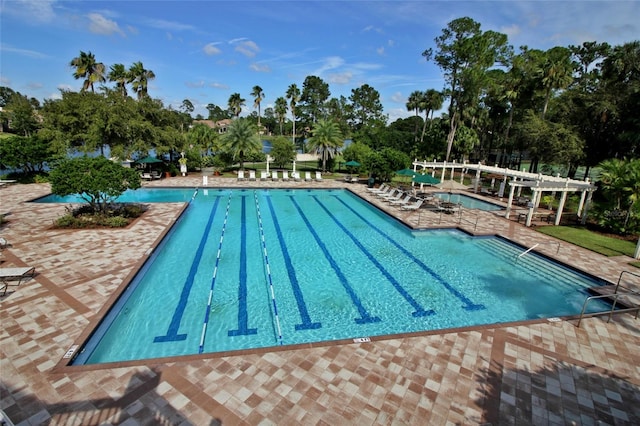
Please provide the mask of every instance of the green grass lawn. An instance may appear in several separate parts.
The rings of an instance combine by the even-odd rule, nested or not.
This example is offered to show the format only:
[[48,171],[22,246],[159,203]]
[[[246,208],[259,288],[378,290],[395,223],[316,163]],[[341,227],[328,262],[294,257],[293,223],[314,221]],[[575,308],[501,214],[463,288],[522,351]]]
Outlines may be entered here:
[[636,246],[636,242],[623,240],[615,238],[608,237],[589,230],[583,227],[569,226],[545,226],[543,227],[538,227],[537,231],[542,233],[593,251],[606,256],[616,256],[625,255],[633,258]]

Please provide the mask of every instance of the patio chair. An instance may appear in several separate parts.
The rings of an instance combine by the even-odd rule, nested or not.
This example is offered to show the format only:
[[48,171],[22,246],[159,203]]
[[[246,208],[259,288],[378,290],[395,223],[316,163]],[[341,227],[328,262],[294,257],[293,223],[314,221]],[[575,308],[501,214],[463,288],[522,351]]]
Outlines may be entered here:
[[374,188],[366,188],[368,192],[372,193],[376,193],[383,192],[389,188],[388,184],[386,183],[384,183],[379,186],[380,187]]
[[398,191],[395,195],[389,197],[385,197],[384,200],[384,201],[389,202],[397,201],[401,200],[402,197],[406,195],[406,193],[402,191]]
[[306,173],[305,171],[305,181],[312,181],[311,173],[307,171]]
[[256,175],[255,170],[250,170],[249,173],[249,180],[252,181],[256,181]]
[[[35,267],[13,267],[9,268],[0,268],[0,290],[3,291],[2,296],[5,296],[8,285],[15,286],[19,286],[25,278],[35,276]],[[13,283],[17,280],[17,284]]]
[[294,180],[298,182],[301,181],[300,173],[298,172],[292,172],[291,175],[293,179]]
[[315,176],[315,180],[318,181],[322,181],[323,179],[321,173],[321,172],[316,171]]
[[288,170],[287,172],[286,170],[282,172],[282,180],[285,181],[289,181],[289,179]]
[[239,170],[238,173],[237,180],[240,181],[244,181],[245,179],[244,170]]
[[141,179],[146,180],[152,180],[153,178],[151,174],[147,172],[143,172],[145,173],[141,173]]
[[419,199],[413,204],[406,205],[402,205],[400,208],[403,210],[409,210],[411,211],[416,210],[420,208],[424,202],[424,200],[423,199]]
[[277,181],[279,180],[278,173],[277,171],[273,171],[272,174],[272,181]]
[[390,205],[396,206],[407,205],[412,197],[412,195],[411,194],[407,194],[403,199],[397,200],[392,200],[390,201]]
[[400,190],[396,188],[393,188],[388,192],[377,194],[376,195],[377,198],[384,199],[390,198],[396,196],[396,194],[400,192]]
[[262,171],[260,176],[260,180],[263,181],[265,181],[269,179],[269,173],[265,171]]

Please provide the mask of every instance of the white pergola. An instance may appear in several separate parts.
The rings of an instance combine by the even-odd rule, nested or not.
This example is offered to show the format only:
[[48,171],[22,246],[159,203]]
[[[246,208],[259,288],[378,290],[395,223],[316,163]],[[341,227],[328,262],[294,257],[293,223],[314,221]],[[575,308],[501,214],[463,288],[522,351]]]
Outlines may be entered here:
[[582,224],[586,223],[587,212],[592,199],[592,195],[596,188],[588,179],[583,181],[555,176],[544,175],[540,173],[532,173],[493,166],[478,164],[450,162],[422,161],[414,160],[413,165],[414,171],[418,171],[419,166],[422,170],[431,169],[431,173],[434,178],[437,172],[442,182],[446,179],[447,172],[451,172],[449,179],[453,180],[456,169],[460,169],[460,183],[462,183],[465,173],[471,170],[476,170],[476,176],[473,185],[473,189],[476,194],[480,183],[480,177],[482,172],[503,176],[498,192],[498,197],[503,197],[508,183],[510,187],[505,215],[506,219],[510,216],[515,195],[520,196],[522,188],[529,188],[532,193],[532,200],[527,204],[526,226],[530,226],[544,192],[561,193],[559,206],[555,216],[554,224],[559,226],[568,193],[580,192],[581,196],[577,212]]

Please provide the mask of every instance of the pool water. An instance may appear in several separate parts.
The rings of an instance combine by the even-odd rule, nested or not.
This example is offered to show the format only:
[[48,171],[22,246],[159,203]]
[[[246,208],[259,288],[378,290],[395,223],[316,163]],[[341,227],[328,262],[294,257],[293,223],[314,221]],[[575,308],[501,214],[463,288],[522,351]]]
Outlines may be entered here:
[[[412,231],[347,190],[200,190],[182,190],[180,197],[192,200],[186,211],[156,250],[74,360],[74,364],[89,364],[216,352],[385,335],[578,314],[587,295],[586,288],[604,284],[532,253],[515,260],[524,249],[498,237],[473,237],[457,230]],[[603,310],[606,305],[593,303],[591,311]]]
[[449,201],[456,204],[460,204],[464,207],[470,209],[477,209],[487,211],[493,211],[504,210],[501,206],[472,197],[463,194],[455,193],[441,192],[437,192],[433,194],[433,195],[445,201]]

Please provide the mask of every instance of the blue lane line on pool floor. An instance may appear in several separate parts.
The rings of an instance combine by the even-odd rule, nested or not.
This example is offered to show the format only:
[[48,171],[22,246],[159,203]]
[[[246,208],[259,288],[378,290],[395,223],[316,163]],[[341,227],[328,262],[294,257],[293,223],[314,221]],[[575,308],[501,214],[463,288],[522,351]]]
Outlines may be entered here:
[[411,315],[415,317],[422,317],[435,314],[435,310],[425,310],[409,293],[385,268],[349,230],[338,220],[317,197],[315,194],[312,197],[320,207],[324,210],[326,214],[330,216],[334,222],[354,243],[369,260],[370,262],[374,264],[400,294],[415,310]]
[[248,326],[247,295],[247,247],[246,204],[246,196],[242,195],[241,198],[241,237],[240,260],[239,282],[238,305],[238,328],[235,330],[228,330],[228,336],[250,335],[257,334],[257,328],[249,329]]
[[215,264],[211,282],[209,295],[205,313],[205,317],[203,321],[203,325],[199,347],[199,353],[203,353],[204,349],[204,343],[212,306],[213,294],[215,286],[223,242],[229,215],[230,208],[232,197],[232,193],[230,193],[227,203],[224,220],[219,241]]
[[186,339],[187,334],[178,334],[181,321],[185,311],[196,273],[198,269],[210,231],[219,202],[221,196],[216,196],[206,225],[188,275],[183,286],[180,298],[173,315],[166,335],[162,336],[158,336],[154,338],[154,342],[182,341]]
[[355,292],[349,283],[346,277],[339,267],[337,263],[328,250],[293,196],[290,199],[300,215],[308,229],[311,233],[325,256],[334,270],[344,288],[350,297],[354,305],[360,314],[360,318],[355,318],[355,322],[359,324],[371,323],[380,321],[380,318],[375,316],[371,316],[366,310]]
[[445,280],[438,274],[417,258],[409,251],[398,243],[392,238],[369,221],[356,211],[338,196],[334,195],[337,200],[364,222],[390,242],[426,272],[439,282],[450,292],[457,298],[464,303],[463,309],[471,311],[487,309],[484,305],[474,303]]
[[295,325],[295,330],[300,330],[317,329],[322,327],[321,322],[313,322],[310,317],[304,298],[302,291],[299,284],[295,270],[278,221],[272,202],[271,197],[267,197],[268,206],[271,213],[272,219],[283,255],[289,279],[298,308],[302,323]]

